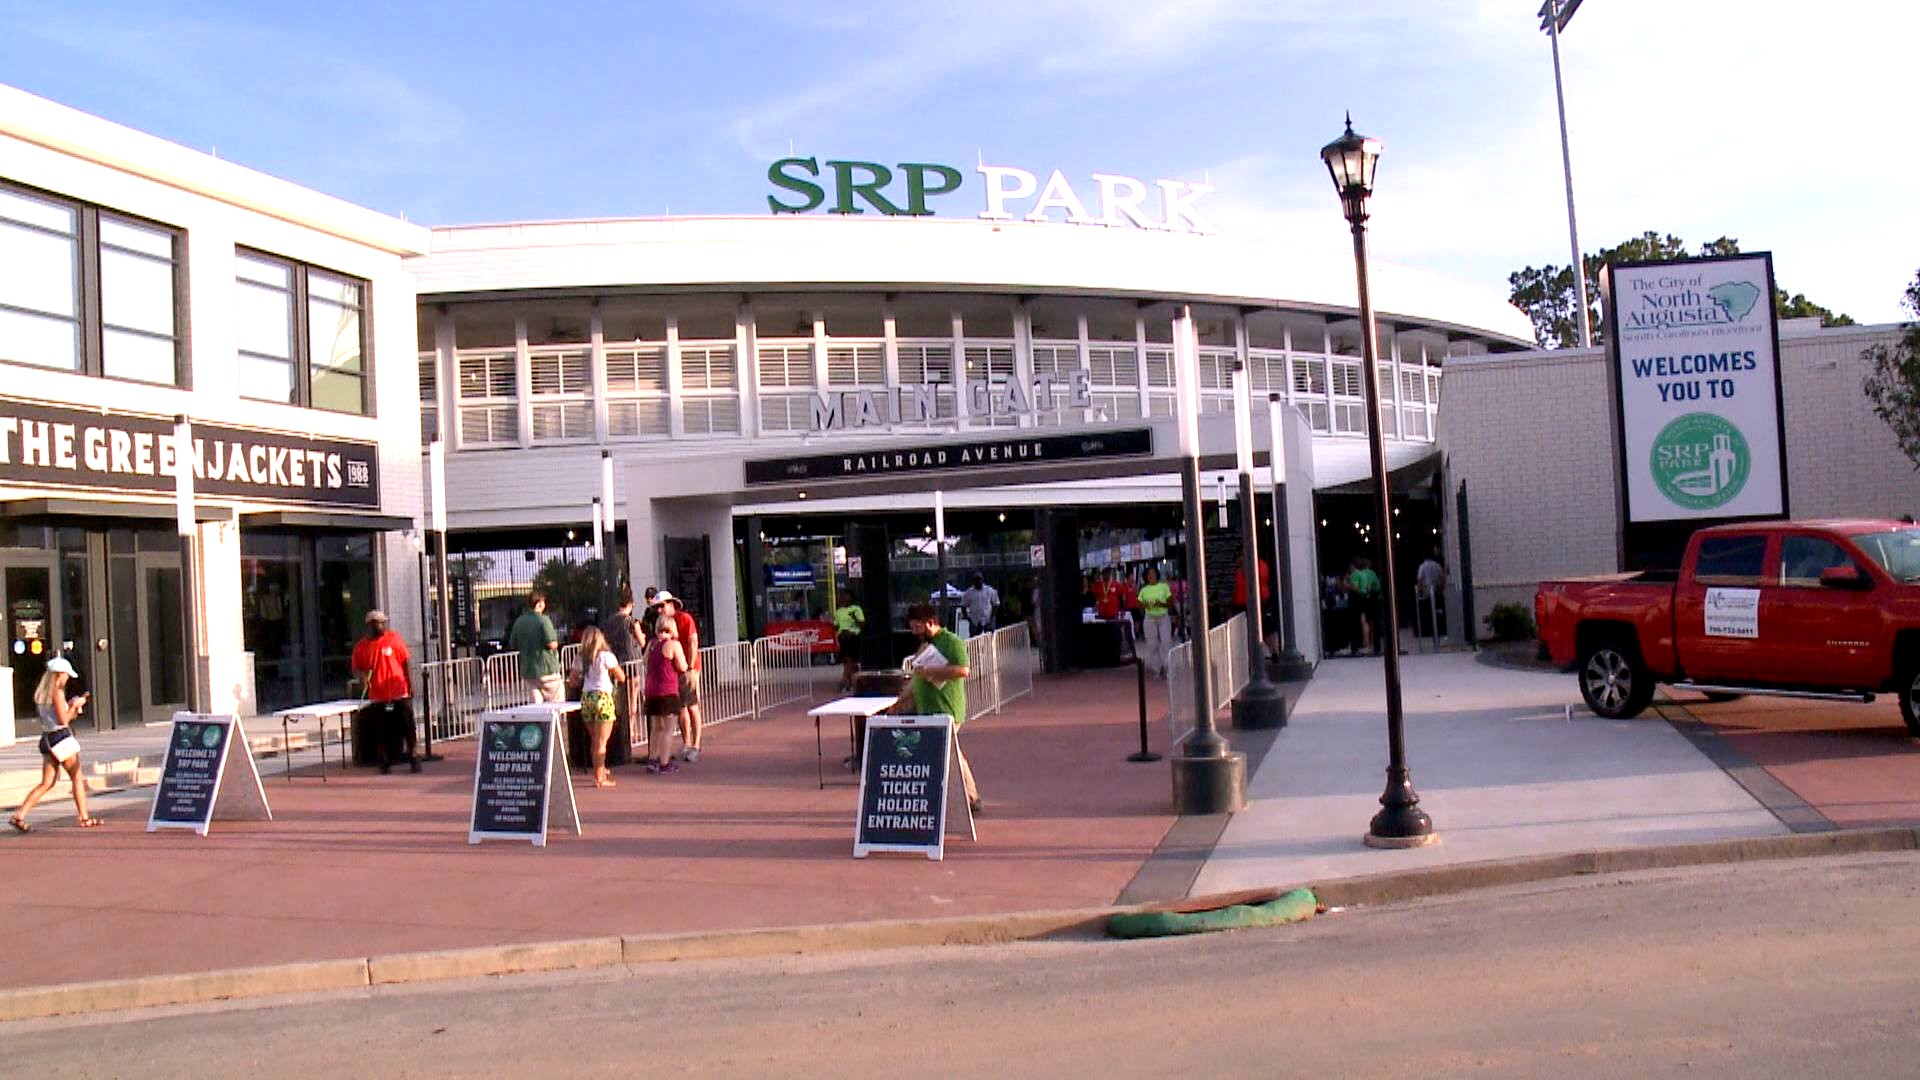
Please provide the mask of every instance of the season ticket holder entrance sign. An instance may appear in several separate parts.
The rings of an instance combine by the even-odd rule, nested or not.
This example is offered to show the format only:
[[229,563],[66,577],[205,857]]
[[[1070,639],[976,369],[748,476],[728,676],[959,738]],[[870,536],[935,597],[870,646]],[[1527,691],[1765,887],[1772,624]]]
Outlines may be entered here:
[[238,717],[184,713],[175,713],[160,781],[156,787],[147,828],[149,832],[164,828],[191,829],[205,837],[213,820],[272,820],[270,807],[241,724]]
[[949,716],[879,716],[867,720],[853,856],[863,858],[870,852],[924,853],[931,860],[943,859],[945,833],[949,825],[973,839],[971,812],[953,779],[953,725]]
[[545,846],[553,812],[568,814],[577,835],[581,830],[565,754],[565,739],[557,736],[559,711],[553,707],[526,706],[482,716],[468,841],[474,845],[487,838],[528,840],[535,846]]

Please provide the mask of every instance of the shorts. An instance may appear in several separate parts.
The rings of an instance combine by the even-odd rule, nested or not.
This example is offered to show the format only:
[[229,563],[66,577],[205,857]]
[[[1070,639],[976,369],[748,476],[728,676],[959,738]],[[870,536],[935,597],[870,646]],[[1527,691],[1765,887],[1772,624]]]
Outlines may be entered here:
[[645,698],[644,709],[645,715],[652,717],[677,717],[682,708],[680,696],[676,695],[649,695]]
[[856,659],[859,651],[859,632],[844,631],[838,634],[837,643],[838,653],[842,662],[852,659]]
[[696,706],[700,703],[698,671],[687,671],[682,676],[679,700],[682,707]]
[[532,694],[534,703],[547,702],[560,702],[565,700],[565,682],[559,674],[536,678],[525,679]]
[[610,692],[594,690],[584,692],[581,701],[581,714],[584,722],[595,724],[610,724],[616,721],[615,701]]

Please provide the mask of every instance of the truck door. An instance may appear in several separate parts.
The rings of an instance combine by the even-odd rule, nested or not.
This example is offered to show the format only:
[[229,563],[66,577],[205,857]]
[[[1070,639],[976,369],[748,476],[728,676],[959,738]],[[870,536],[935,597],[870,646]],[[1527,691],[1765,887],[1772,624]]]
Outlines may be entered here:
[[1674,592],[1675,644],[1685,675],[1698,682],[1750,682],[1763,677],[1767,669],[1763,661],[1763,628],[1759,608],[1771,539],[1767,533],[1733,533],[1701,537],[1692,573],[1684,576]]
[[1872,575],[1839,544],[1819,535],[1791,534],[1781,537],[1778,567],[1761,594],[1760,620],[1766,665],[1784,681],[1818,687],[1869,689],[1881,682],[1890,666],[1889,646]]

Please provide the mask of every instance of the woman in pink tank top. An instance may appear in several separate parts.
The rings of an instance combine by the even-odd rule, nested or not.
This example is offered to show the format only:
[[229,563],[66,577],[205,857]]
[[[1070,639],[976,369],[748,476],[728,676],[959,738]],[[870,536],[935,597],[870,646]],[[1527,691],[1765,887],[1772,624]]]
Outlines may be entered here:
[[673,760],[670,743],[681,711],[681,680],[688,667],[686,655],[677,639],[678,632],[673,619],[661,619],[657,626],[655,637],[646,655],[644,683],[644,709],[648,725],[648,768],[656,773],[678,772],[678,766]]

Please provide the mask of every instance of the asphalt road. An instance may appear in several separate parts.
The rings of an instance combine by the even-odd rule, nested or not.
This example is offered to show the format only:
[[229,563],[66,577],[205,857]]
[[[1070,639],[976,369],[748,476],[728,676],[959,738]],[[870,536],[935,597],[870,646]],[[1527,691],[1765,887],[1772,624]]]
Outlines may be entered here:
[[1661,1074],[1756,1077],[1913,1076],[1920,1037],[1920,855],[1910,853],[1591,878],[1320,917],[1297,927],[1135,943],[1085,941],[671,964],[604,972],[530,977],[0,1026],[0,1054],[9,1076],[618,1075],[888,1076],[997,1075],[1609,1076]]

